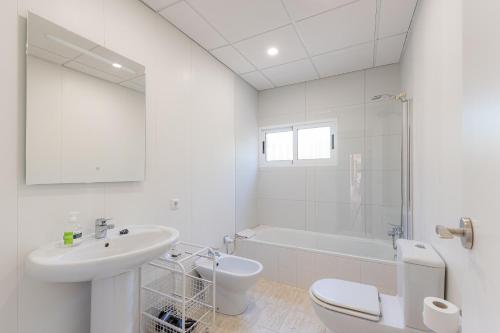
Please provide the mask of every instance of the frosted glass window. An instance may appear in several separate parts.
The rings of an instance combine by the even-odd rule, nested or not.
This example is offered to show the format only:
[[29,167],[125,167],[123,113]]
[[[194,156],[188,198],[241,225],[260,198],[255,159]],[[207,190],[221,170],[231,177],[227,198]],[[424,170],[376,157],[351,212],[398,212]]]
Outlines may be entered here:
[[291,129],[290,131],[274,132],[270,132],[265,134],[265,151],[266,161],[293,161],[293,132]]
[[298,160],[324,159],[330,159],[331,155],[332,143],[331,130],[330,126],[326,127],[322,127],[299,129],[297,134],[298,146]]
[[261,147],[260,145],[259,163],[260,167],[292,167],[337,165],[338,152],[335,134],[337,130],[337,123],[336,119],[332,119],[315,122],[308,122],[292,124],[288,124],[278,127],[261,128],[259,136]]

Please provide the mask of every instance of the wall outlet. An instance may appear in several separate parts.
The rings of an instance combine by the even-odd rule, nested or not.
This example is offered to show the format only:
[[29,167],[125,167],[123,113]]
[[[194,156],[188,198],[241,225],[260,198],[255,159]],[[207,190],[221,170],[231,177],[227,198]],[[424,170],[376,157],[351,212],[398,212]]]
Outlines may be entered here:
[[178,210],[179,208],[179,203],[180,205],[179,199],[175,198],[170,200],[170,206],[171,210]]

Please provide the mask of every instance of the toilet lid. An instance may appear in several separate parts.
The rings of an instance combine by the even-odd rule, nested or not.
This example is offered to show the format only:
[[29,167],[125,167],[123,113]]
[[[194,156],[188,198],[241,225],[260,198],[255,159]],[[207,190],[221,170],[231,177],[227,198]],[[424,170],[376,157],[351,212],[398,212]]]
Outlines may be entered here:
[[346,309],[368,315],[380,317],[381,313],[378,289],[374,286],[348,281],[336,279],[323,279],[315,282],[311,287],[311,294],[321,301],[329,305]]

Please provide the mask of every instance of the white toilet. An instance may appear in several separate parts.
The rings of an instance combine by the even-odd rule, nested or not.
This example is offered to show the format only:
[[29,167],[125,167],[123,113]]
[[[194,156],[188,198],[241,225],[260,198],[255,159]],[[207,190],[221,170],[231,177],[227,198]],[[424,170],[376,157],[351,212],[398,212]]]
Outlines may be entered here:
[[[256,283],[258,278],[262,271],[263,267],[261,263],[254,260],[236,256],[221,254],[216,255],[217,260],[216,277],[216,310],[221,313],[229,315],[237,315],[242,313],[246,310],[248,303],[247,291]],[[205,259],[201,259],[197,261],[197,270],[202,277],[206,279],[212,279],[213,263]]]
[[444,297],[445,265],[441,258],[436,252],[431,245],[420,242],[400,239],[397,243],[398,277],[398,296],[379,294],[377,288],[370,285],[335,279],[324,279],[314,282],[309,291],[314,309],[319,318],[328,329],[335,333],[361,332],[366,333],[414,333],[428,331],[422,322],[423,300],[426,296]]

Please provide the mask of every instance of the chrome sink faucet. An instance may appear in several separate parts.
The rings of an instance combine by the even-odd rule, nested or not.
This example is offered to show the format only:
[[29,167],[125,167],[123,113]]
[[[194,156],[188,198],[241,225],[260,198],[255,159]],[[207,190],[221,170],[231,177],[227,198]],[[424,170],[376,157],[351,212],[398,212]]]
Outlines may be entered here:
[[95,238],[97,239],[101,239],[106,237],[108,228],[109,229],[113,229],[114,228],[114,224],[108,224],[107,222],[111,220],[110,218],[99,218],[95,220]]

